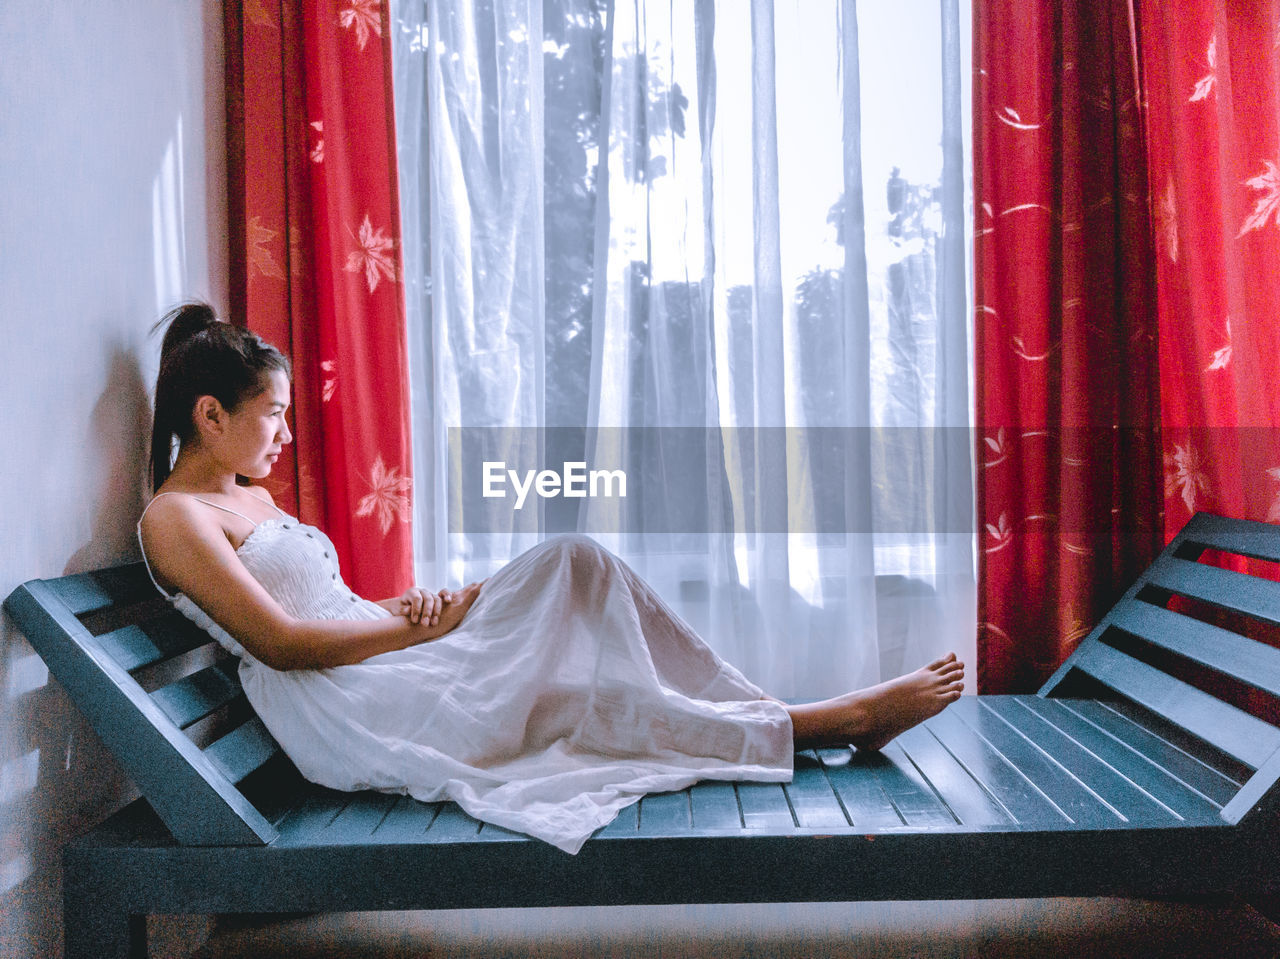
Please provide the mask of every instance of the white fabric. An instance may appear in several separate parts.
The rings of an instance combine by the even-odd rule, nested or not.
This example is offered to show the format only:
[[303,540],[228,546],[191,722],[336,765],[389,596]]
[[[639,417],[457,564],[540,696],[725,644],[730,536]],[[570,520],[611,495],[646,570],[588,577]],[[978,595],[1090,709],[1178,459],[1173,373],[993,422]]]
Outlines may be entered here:
[[[551,530],[574,529],[598,537],[652,583],[720,654],[781,697],[819,698],[870,684],[953,650],[972,662],[976,630],[967,250],[972,211],[965,157],[968,0],[781,4],[774,0],[612,3],[607,0],[497,0],[484,4],[394,0],[391,5],[405,284],[414,393],[415,523],[420,582],[477,578]],[[552,500],[503,515],[467,512],[478,478],[463,470],[452,446],[458,435],[488,427],[524,427],[510,445],[542,444],[537,428],[581,427],[583,452],[546,441],[545,468],[573,459],[611,468],[601,451],[621,450],[633,484],[624,512],[611,500]],[[705,447],[682,443],[689,428],[705,433]]]
[[[792,775],[791,721],[784,709],[721,660],[621,561],[586,537],[564,535],[532,548],[488,579],[460,626],[439,640],[373,657],[358,664],[319,670],[276,671],[247,654],[185,596],[171,597],[176,607],[242,656],[240,676],[247,697],[274,737],[307,779],[335,789],[403,792],[424,801],[453,800],[474,817],[537,837],[573,854],[595,830],[647,792],[681,789],[701,779],[787,781]],[[392,615],[377,604],[358,598],[341,582],[331,544],[321,531],[288,518],[261,522],[237,551],[246,568],[289,613],[297,618],[370,619]]]

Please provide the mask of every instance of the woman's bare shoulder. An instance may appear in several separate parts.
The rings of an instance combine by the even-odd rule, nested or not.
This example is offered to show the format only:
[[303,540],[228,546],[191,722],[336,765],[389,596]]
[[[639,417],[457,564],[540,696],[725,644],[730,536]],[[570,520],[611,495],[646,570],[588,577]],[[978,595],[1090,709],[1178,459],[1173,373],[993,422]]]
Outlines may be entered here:
[[197,514],[199,504],[193,494],[175,490],[163,490],[155,495],[145,509],[141,518],[141,525],[144,530],[163,528],[175,522],[186,521]]
[[207,540],[216,536],[225,536],[217,517],[195,495],[176,491],[165,491],[156,495],[144,511],[139,526],[147,548],[161,550],[167,547],[181,550],[189,547],[193,540]]

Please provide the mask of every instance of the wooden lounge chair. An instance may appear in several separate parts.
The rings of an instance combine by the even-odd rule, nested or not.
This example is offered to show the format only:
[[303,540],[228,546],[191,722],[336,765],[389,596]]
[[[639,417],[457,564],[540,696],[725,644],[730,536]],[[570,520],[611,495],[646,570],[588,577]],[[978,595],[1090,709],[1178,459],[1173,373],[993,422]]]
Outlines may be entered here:
[[[1266,896],[1275,893],[1274,842],[1280,751],[1276,704],[1280,695],[1280,651],[1250,637],[1280,624],[1280,584],[1197,562],[1206,548],[1280,562],[1280,528],[1200,514],[1191,522],[1037,694],[967,697],[874,755],[835,749],[797,755],[795,780],[789,785],[704,783],[682,792],[648,796],[590,839],[578,856],[472,819],[451,803],[423,804],[399,795],[330,792],[302,781],[243,699],[233,662],[159,598],[139,565],[25,584],[4,605],[144,796],[65,849],[65,948],[68,959],[144,955],[147,913],[256,913],[566,905],[1086,896]],[[1168,608],[1170,599],[1231,617],[1232,630]]]

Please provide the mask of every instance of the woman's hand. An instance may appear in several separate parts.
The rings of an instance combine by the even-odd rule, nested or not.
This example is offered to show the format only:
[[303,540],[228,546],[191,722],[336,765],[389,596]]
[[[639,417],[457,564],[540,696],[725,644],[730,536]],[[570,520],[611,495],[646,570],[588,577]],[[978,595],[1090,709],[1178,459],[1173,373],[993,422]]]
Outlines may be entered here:
[[478,597],[483,581],[473,583],[456,590],[441,589],[436,597],[444,603],[437,619],[432,621],[431,638],[437,638],[457,627]]
[[398,598],[392,611],[406,617],[413,625],[422,623],[433,626],[438,623],[439,614],[445,603],[444,595],[446,591],[442,590],[438,593],[431,593],[420,587],[415,586],[407,590]]
[[455,590],[444,588],[433,594],[420,587],[412,587],[399,597],[381,601],[379,604],[393,613],[404,617],[411,625],[424,628],[415,641],[420,643],[424,634],[426,639],[436,639],[457,627],[478,596],[483,580]]

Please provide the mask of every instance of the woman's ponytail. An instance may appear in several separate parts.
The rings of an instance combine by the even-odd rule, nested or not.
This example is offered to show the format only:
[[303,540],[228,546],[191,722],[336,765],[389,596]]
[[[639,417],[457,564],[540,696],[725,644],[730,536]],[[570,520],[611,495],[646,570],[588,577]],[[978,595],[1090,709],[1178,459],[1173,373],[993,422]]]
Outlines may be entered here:
[[153,330],[165,329],[161,350],[161,363],[179,347],[187,341],[219,321],[212,307],[203,302],[193,301],[174,307],[157,323]]

